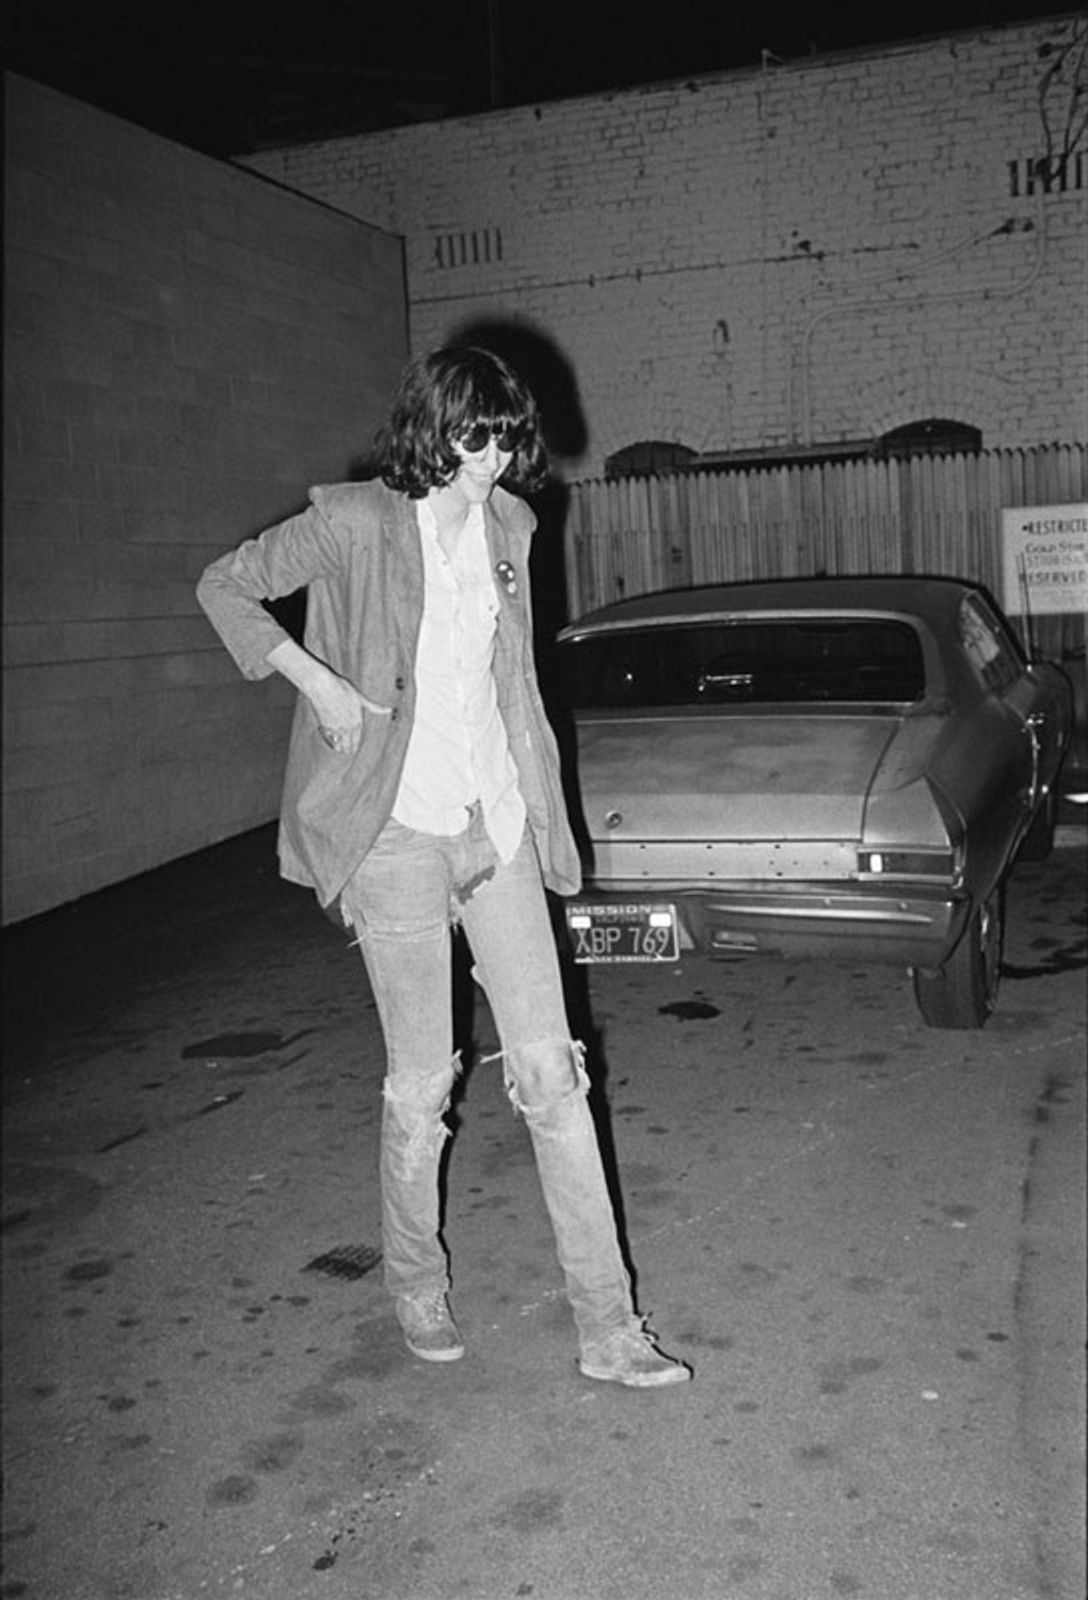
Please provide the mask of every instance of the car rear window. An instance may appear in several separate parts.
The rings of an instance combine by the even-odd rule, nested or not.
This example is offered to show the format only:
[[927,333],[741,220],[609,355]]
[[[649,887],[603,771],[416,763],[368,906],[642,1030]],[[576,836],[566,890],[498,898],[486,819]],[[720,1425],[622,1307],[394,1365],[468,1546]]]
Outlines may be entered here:
[[847,619],[744,620],[625,629],[563,641],[559,653],[567,703],[575,709],[797,702],[910,703],[925,695],[923,656],[919,635],[909,623],[896,620]]

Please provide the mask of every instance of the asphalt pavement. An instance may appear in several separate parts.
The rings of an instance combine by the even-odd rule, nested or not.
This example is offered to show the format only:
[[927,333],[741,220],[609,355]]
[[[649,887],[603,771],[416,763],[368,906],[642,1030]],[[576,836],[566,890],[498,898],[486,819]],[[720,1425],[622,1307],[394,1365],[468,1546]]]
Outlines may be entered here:
[[358,955],[303,892],[278,881],[272,829],[262,829],[13,928],[6,934],[4,1094],[4,1541],[0,1600],[515,1600],[1083,1600],[1086,921],[1084,828],[1069,825],[1050,861],[1013,875],[1001,1005],[983,1032],[940,1034],[920,1024],[905,973],[768,959],[570,973],[572,1017],[589,1045],[597,1111],[642,1310],[696,1376],[686,1388],[637,1393],[583,1380],[527,1139],[500,1087],[490,1018],[458,976],[459,1027],[473,1045],[448,1160],[446,1226],[466,1359],[436,1368],[406,1353],[380,1280],[377,1171],[382,1042]]

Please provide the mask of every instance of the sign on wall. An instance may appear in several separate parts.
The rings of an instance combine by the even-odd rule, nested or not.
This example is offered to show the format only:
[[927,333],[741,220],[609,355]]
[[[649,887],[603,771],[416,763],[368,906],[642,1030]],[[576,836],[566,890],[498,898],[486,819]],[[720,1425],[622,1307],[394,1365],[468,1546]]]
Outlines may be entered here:
[[1010,613],[1027,616],[1088,611],[1088,503],[1008,509],[1002,510],[1004,608]]

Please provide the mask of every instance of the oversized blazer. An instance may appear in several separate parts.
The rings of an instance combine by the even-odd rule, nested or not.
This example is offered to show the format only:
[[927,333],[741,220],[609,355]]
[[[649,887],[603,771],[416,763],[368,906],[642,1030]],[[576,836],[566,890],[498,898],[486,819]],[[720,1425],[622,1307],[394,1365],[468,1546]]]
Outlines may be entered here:
[[[362,741],[354,756],[333,752],[319,735],[317,717],[305,696],[299,694],[291,731],[280,813],[279,856],[283,877],[314,888],[323,906],[333,903],[391,816],[416,710],[415,664],[423,609],[424,567],[415,501],[376,482],[315,487],[306,509],[213,562],[199,579],[197,598],[245,677],[258,680],[272,673],[268,654],[288,635],[261,602],[307,588],[305,648],[356,687],[365,700]],[[485,528],[499,606],[494,662],[497,697],[546,885],[562,895],[580,888],[580,864],[563,797],[556,740],[544,710],[534,667],[528,560],[535,518],[526,503],[497,486],[484,508]]]

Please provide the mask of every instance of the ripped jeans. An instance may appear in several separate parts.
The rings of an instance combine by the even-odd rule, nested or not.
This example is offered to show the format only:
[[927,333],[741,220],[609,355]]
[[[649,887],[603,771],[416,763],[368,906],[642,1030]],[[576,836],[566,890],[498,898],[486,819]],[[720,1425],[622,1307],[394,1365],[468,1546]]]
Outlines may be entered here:
[[387,1054],[381,1141],[382,1232],[386,1288],[395,1296],[449,1286],[447,1258],[439,1235],[438,1167],[448,1130],[444,1119],[459,1064],[453,1054],[451,924],[462,923],[475,961],[473,973],[488,999],[500,1038],[507,1095],[528,1126],[567,1293],[583,1345],[632,1322],[631,1294],[589,1107],[582,1046],[570,1039],[556,950],[535,848],[527,831],[512,862],[503,865],[490,842],[477,807],[465,833],[450,837],[421,834],[391,819],[340,897],[345,922],[355,927],[382,1024]]

